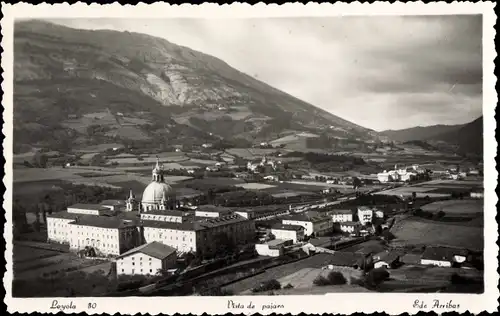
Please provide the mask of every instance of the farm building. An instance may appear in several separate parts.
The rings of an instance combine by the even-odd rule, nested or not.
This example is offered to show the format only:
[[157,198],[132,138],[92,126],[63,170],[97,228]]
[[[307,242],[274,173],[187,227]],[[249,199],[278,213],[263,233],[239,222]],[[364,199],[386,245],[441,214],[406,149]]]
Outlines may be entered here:
[[374,268],[385,268],[390,269],[398,267],[400,264],[401,253],[396,251],[384,251],[373,256],[374,264]]
[[271,228],[271,232],[275,237],[277,239],[289,240],[289,239],[293,241],[293,243],[296,243],[303,240],[304,238],[304,232],[305,230],[303,226],[297,225],[289,225],[277,224]]
[[460,249],[453,248],[447,247],[427,247],[422,255],[421,260],[421,264],[426,265],[430,265],[442,267],[451,267],[455,263],[462,263],[466,261],[467,257],[467,251]]
[[177,260],[176,249],[158,242],[152,242],[132,249],[117,257],[116,264],[117,265],[116,270],[117,275],[156,275],[162,270],[166,270],[175,266]]

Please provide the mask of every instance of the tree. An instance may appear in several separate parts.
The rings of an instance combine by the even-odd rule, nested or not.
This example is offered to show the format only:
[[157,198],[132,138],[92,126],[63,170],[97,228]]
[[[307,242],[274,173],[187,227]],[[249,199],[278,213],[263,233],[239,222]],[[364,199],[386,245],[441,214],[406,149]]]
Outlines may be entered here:
[[417,196],[416,192],[412,192],[412,201],[415,201]]
[[376,287],[386,280],[389,279],[390,275],[388,271],[386,269],[382,268],[378,268],[372,270],[366,275],[365,282],[366,285],[372,287]]
[[33,165],[38,168],[46,168],[47,166],[48,159],[47,155],[39,152],[38,152],[34,155],[33,160]]
[[342,273],[337,271],[333,271],[328,274],[328,280],[330,285],[339,285],[346,284],[347,282],[347,281]]

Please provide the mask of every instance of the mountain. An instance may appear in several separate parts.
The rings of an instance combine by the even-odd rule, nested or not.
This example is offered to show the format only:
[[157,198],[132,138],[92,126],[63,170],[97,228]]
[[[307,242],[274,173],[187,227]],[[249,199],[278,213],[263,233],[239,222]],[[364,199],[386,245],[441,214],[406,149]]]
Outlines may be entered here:
[[380,135],[385,136],[394,141],[404,142],[418,140],[428,140],[433,138],[439,135],[457,130],[464,126],[464,124],[459,125],[439,125],[427,126],[423,127],[421,126],[398,130],[386,130],[379,133]]
[[483,120],[482,115],[481,117],[463,126],[458,129],[450,131],[434,136],[433,139],[436,140],[444,141],[449,143],[458,145],[458,149],[459,153],[464,154],[473,154],[481,156],[483,151]]
[[82,30],[65,27],[43,21],[31,20],[16,23],[14,33],[14,126],[15,151],[22,146],[50,147],[54,149],[93,145],[112,141],[157,144],[196,143],[226,139],[244,139],[248,141],[266,141],[281,137],[282,133],[322,131],[328,135],[366,139],[374,139],[376,133],[327,112],[253,78],[231,67],[220,59],[171,43],[167,40],[137,33],[102,30]]

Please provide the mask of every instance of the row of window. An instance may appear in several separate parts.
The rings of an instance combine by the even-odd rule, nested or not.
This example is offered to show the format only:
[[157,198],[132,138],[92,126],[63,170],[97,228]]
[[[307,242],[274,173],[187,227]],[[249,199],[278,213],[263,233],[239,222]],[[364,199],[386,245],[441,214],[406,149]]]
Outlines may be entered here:
[[[135,269],[132,269],[132,274],[136,273],[135,272]],[[149,269],[149,273],[151,273],[154,271],[151,269]],[[143,273],[143,269],[140,269],[140,272]],[[122,271],[122,273],[126,272],[123,270],[125,269],[120,270]]]

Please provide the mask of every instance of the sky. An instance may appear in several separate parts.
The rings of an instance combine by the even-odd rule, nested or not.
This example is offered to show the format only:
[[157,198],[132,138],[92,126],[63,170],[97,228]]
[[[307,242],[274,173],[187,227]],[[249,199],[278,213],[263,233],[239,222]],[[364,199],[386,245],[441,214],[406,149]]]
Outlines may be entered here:
[[76,28],[93,29],[108,29],[143,33],[164,38],[171,42],[218,57],[233,67],[292,95],[359,125],[379,131],[387,129],[398,129],[439,124],[461,124],[469,122],[482,115],[482,20],[480,15],[446,16],[396,16],[226,19],[82,19],[50,20],[56,23]]

